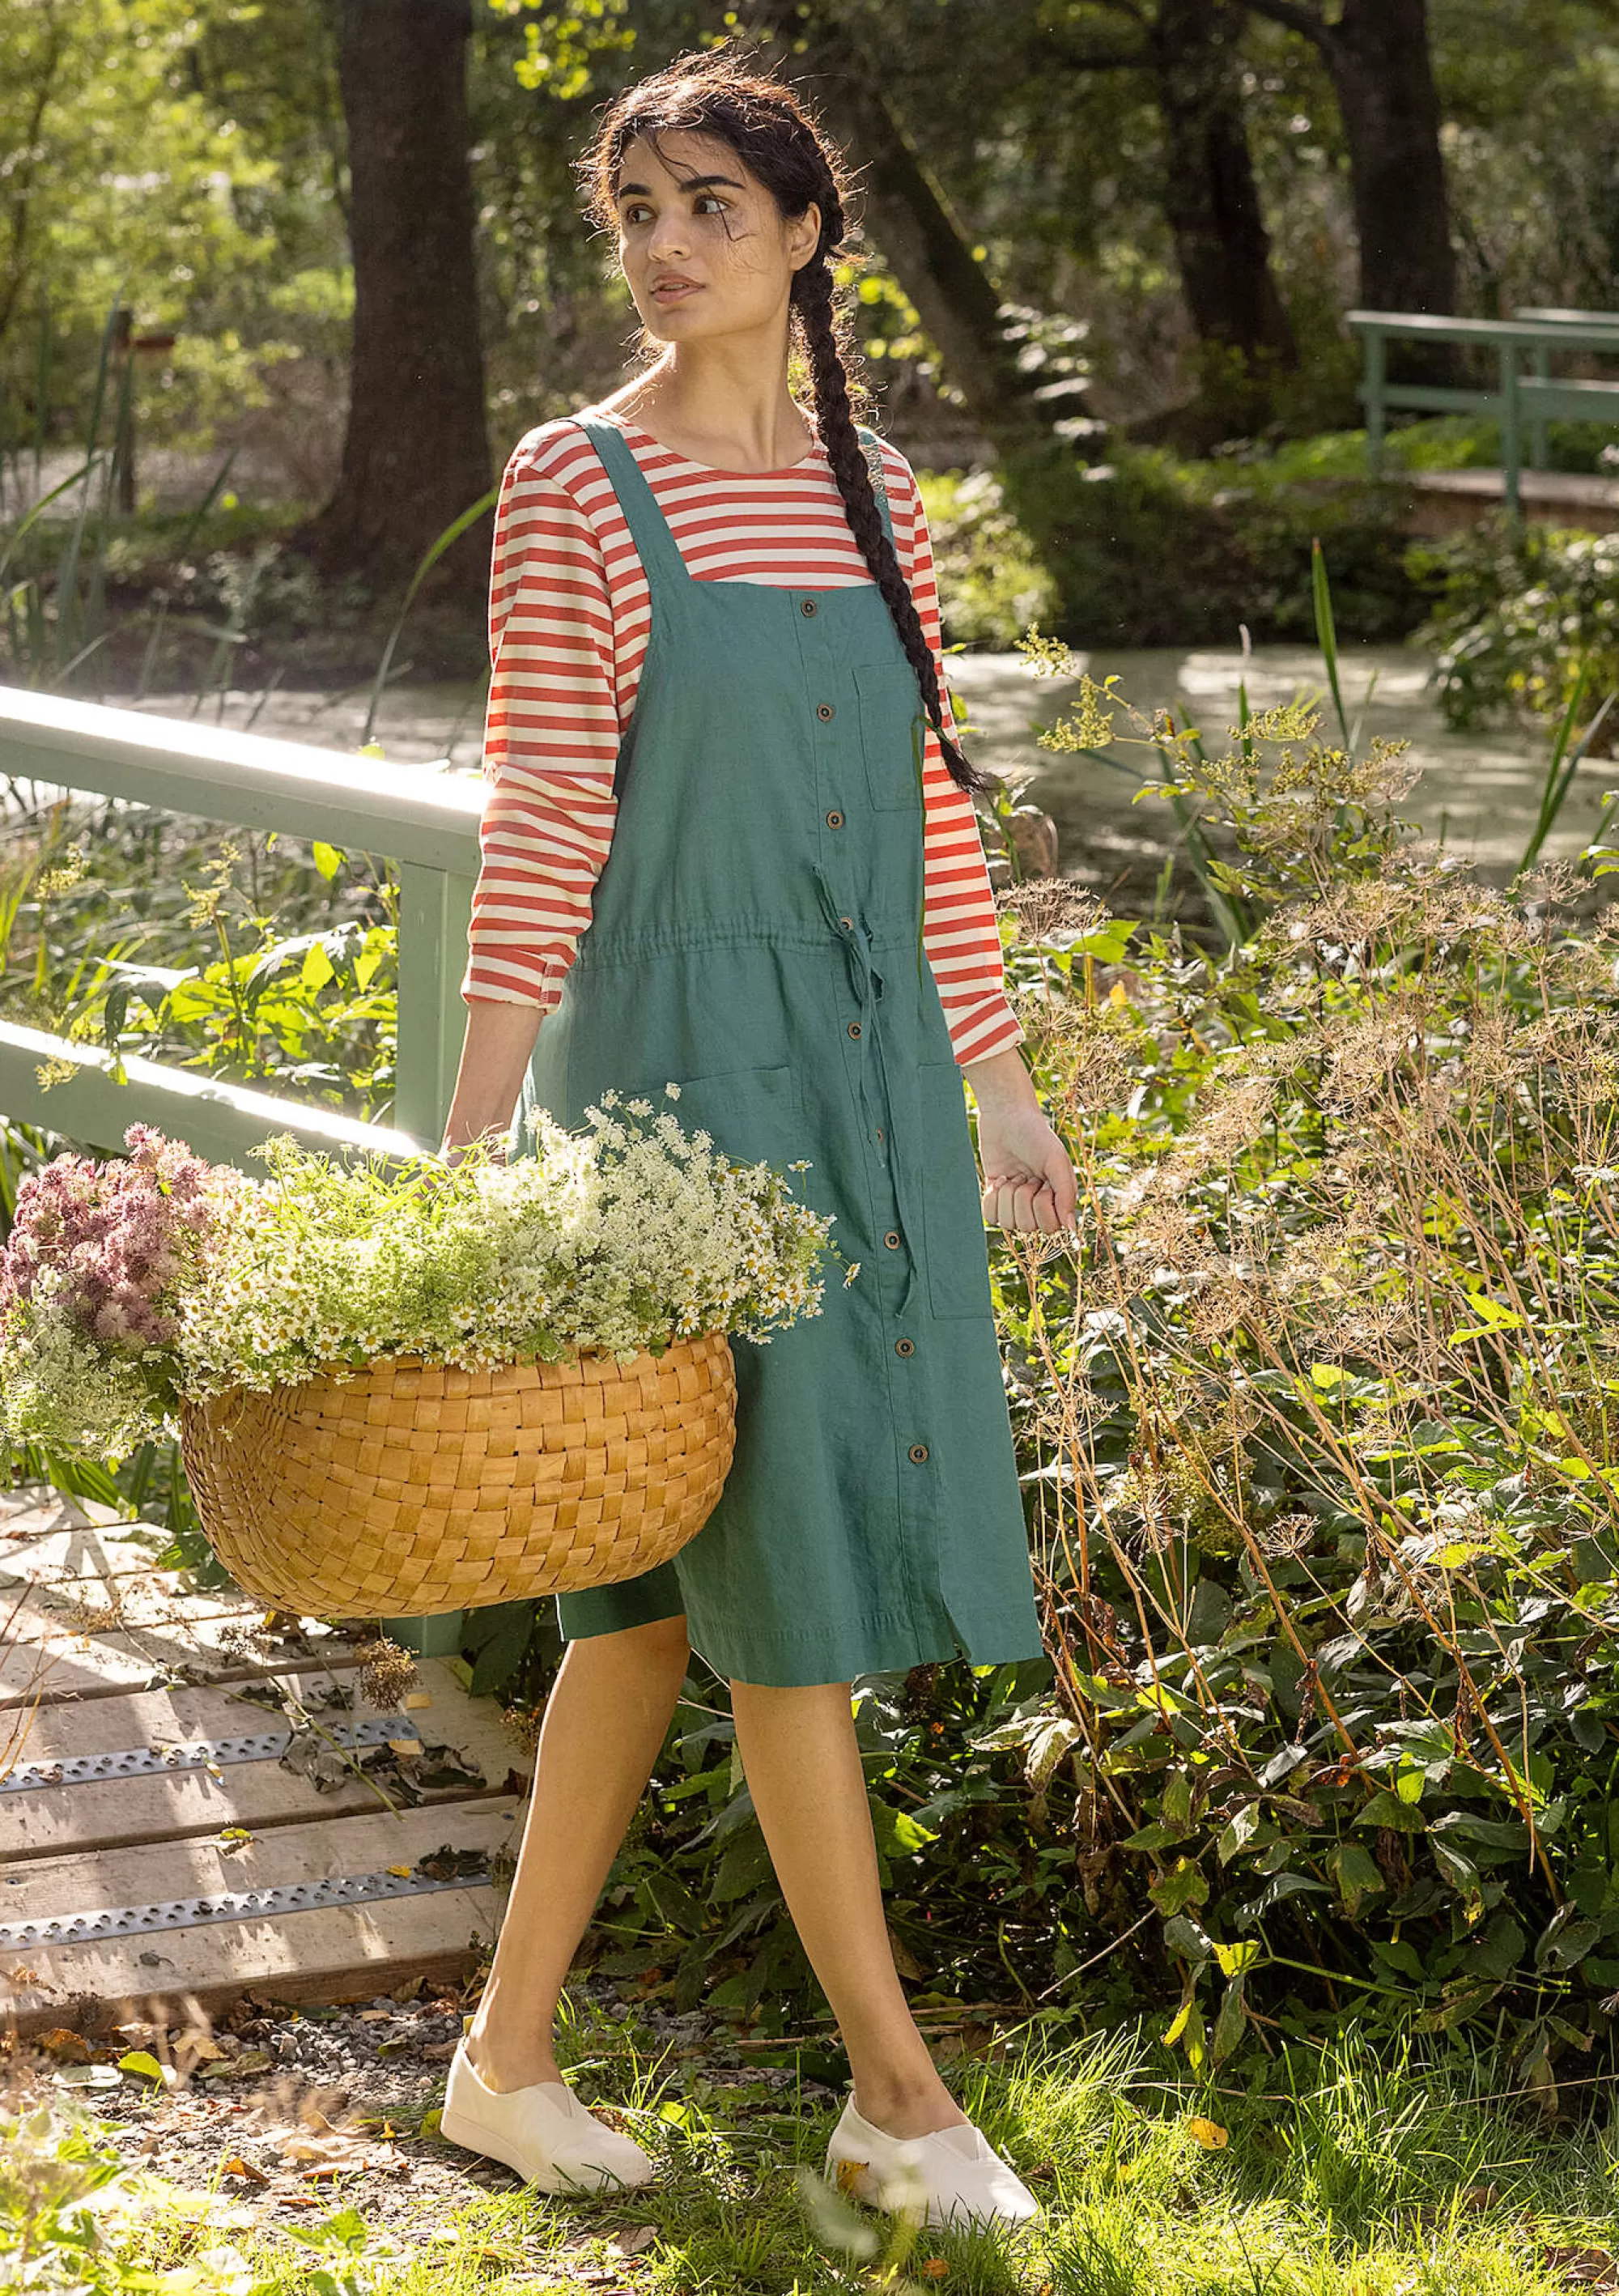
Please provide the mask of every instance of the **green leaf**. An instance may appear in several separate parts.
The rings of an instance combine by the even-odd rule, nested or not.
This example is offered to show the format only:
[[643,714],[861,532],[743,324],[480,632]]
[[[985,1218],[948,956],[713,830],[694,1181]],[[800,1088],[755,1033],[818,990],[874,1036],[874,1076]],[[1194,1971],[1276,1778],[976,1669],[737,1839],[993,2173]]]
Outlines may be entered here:
[[1195,1964],[1206,1963],[1219,1950],[1197,1922],[1190,1915],[1182,1914],[1171,1916],[1163,1925],[1164,1942],[1169,1950]]
[[1603,1923],[1580,1915],[1574,1906],[1566,1906],[1557,1914],[1536,1943],[1534,1957],[1537,1969],[1563,1971],[1574,1967],[1603,1937]]
[[1345,1841],[1336,1845],[1328,1857],[1328,1866],[1336,1882],[1346,1914],[1355,1916],[1366,1897],[1384,1891],[1387,1886],[1373,1855],[1362,1845]]
[[1242,1850],[1252,1839],[1257,1830],[1262,1814],[1260,1803],[1256,1800],[1240,1808],[1222,1830],[1216,1845],[1216,1856],[1222,1866]]
[[1210,2038],[1209,2054],[1216,2064],[1231,2055],[1241,2040],[1247,2021],[1244,1980],[1238,1975],[1225,1988]]
[[1259,1962],[1263,1950],[1257,1940],[1232,1943],[1214,1942],[1214,1952],[1222,1973],[1229,1979],[1239,1979]]
[[151,2054],[143,2051],[133,2051],[118,2059],[119,2071],[136,2076],[159,2085],[164,2083],[166,2077],[162,2064]]
[[1357,1826],[1381,1828],[1406,1832],[1426,1832],[1426,1821],[1419,1810],[1397,1794],[1385,1791],[1375,1793],[1353,1821]]
[[1149,1886],[1149,1895],[1162,1914],[1170,1915],[1182,1912],[1190,1906],[1200,1906],[1206,1902],[1209,1892],[1208,1882],[1195,1860],[1182,1858],[1168,1874],[1158,1876]]
[[1481,1878],[1477,1868],[1471,1859],[1442,1841],[1435,1839],[1431,1843],[1435,1861],[1443,1879],[1462,1898],[1469,1924],[1482,1918],[1484,1908]]
[[312,855],[315,865],[323,878],[329,881],[333,879],[344,864],[347,856],[339,849],[321,840],[315,840],[312,846]]
[[307,951],[300,972],[300,984],[307,992],[316,993],[336,977],[334,968],[323,943],[317,940]]

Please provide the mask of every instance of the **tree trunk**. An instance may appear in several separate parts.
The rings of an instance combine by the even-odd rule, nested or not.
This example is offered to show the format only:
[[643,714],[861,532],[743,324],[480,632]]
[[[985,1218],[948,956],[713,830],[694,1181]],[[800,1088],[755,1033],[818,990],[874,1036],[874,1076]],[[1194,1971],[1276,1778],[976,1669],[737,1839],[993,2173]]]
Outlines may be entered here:
[[1339,102],[1349,152],[1354,217],[1360,246],[1361,300],[1369,308],[1445,314],[1454,311],[1456,276],[1440,138],[1441,110],[1432,66],[1426,0],[1345,0],[1341,20],[1328,35],[1322,49]]
[[[1226,393],[1261,398],[1264,367],[1296,364],[1292,331],[1271,269],[1270,249],[1244,121],[1237,51],[1244,17],[1235,0],[1161,0],[1150,36],[1150,51],[1165,147],[1165,213],[1172,233],[1187,308],[1203,344],[1239,356]],[[1243,393],[1244,368],[1262,388]]]
[[[339,82],[348,134],[355,303],[349,409],[340,473],[333,498],[294,540],[327,575],[360,574],[382,592],[399,588],[437,537],[492,487],[481,348],[465,79],[472,0],[341,0],[338,12]],[[487,594],[488,532],[480,520],[438,562],[432,585],[439,595],[479,610]]]
[[863,218],[934,343],[969,414],[1000,454],[1050,434],[1004,334],[996,288],[881,93],[881,77],[823,1],[760,0],[754,15],[761,28],[802,50],[784,59],[794,76],[807,82],[807,93],[830,134],[858,169]]
[[1369,308],[1449,313],[1454,306],[1455,268],[1440,139],[1441,111],[1432,64],[1426,0],[1343,0],[1338,21],[1329,25],[1310,0],[1245,0],[1254,12],[1299,32],[1319,48],[1331,78],[1345,129],[1360,258],[1360,302]]

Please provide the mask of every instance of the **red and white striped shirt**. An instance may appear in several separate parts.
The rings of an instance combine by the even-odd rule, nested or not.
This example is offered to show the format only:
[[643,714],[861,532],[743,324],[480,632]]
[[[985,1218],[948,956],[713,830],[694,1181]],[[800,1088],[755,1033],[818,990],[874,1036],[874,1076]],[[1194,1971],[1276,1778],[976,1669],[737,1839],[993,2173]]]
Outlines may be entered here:
[[[492,672],[483,757],[487,789],[462,996],[552,1006],[591,914],[593,890],[611,844],[616,808],[612,783],[621,736],[631,718],[651,620],[646,573],[609,479],[585,433],[562,420],[526,433],[506,464],[495,515],[489,602]],[[724,472],[684,460],[624,421],[619,423],[693,577],[797,588],[845,586],[871,580],[823,449],[784,470],[759,474]],[[1005,996],[1001,942],[983,846],[970,798],[953,783],[930,732],[924,767],[924,940],[959,1062],[979,1060],[1024,1038]],[[943,681],[936,581],[915,477],[903,456],[885,441],[881,451],[897,552]]]

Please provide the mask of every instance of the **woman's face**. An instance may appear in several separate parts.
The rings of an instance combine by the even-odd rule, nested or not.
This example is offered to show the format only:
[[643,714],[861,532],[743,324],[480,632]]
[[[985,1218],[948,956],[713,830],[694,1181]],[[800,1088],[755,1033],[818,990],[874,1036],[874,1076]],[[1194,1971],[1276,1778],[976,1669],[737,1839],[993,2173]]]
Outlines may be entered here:
[[783,217],[772,193],[753,176],[732,147],[720,139],[688,132],[659,136],[658,149],[638,137],[625,149],[617,201],[621,267],[643,324],[658,340],[679,344],[781,324],[795,272],[814,255],[820,231],[820,210],[812,203],[799,218]]

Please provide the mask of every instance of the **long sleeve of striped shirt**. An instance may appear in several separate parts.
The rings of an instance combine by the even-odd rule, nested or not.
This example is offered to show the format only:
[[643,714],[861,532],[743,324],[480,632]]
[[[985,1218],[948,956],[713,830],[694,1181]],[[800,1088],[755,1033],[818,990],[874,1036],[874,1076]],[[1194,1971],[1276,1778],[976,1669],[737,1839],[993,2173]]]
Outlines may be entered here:
[[[495,516],[489,599],[491,676],[482,763],[487,785],[462,996],[552,1007],[592,913],[593,894],[614,834],[613,777],[620,738],[632,712],[651,620],[647,578],[609,481],[585,432],[566,421],[542,426],[519,441],[504,471]],[[781,472],[745,475],[687,463],[626,423],[626,435],[695,579],[760,581],[784,587],[830,587],[870,579],[823,453]],[[958,1062],[978,1060],[1023,1039],[1005,996],[1000,938],[982,843],[971,800],[951,781],[936,738],[928,735],[924,769],[924,948],[937,984]],[[936,581],[922,506],[909,464],[886,442],[881,449],[897,550],[943,682]]]

